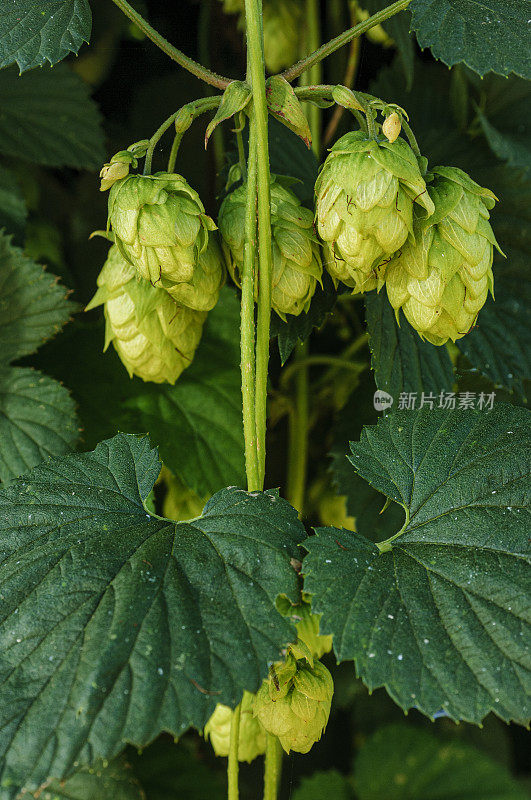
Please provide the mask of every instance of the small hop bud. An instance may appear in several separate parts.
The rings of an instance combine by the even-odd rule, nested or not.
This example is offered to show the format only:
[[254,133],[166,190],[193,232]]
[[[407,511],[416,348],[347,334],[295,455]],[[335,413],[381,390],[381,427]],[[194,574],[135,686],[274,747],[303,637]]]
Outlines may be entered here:
[[450,338],[453,342],[464,336],[474,324],[478,314],[485,302],[489,291],[493,293],[493,247],[499,248],[488,220],[496,198],[489,190],[481,187],[460,169],[449,167],[435,167],[432,171],[435,179],[428,189],[436,210],[431,219],[417,214],[414,223],[414,234],[388,264],[386,279],[387,294],[398,318],[400,308],[421,337],[435,345],[444,345]]
[[284,663],[274,665],[269,676],[263,683],[256,696],[254,704],[254,714],[266,730],[278,737],[283,748],[288,753],[292,750],[302,753],[307,753],[316,741],[320,739],[328,721],[333,693],[333,681],[329,672],[321,662],[305,659],[297,660],[291,649]]
[[392,112],[385,120],[382,126],[382,131],[390,143],[395,142],[401,131],[401,121],[399,116],[396,112]]
[[[241,709],[238,752],[238,760],[250,763],[257,757],[265,752],[266,746],[266,732],[260,722],[253,716],[253,706],[255,695],[245,691],[241,703]],[[234,713],[232,708],[218,703],[214,712],[207,723],[203,731],[205,739],[209,739],[217,756],[229,756],[231,725]]]
[[116,182],[124,178],[129,174],[130,162],[122,161],[112,161],[105,164],[101,170],[99,175],[101,179],[100,191],[107,191]]

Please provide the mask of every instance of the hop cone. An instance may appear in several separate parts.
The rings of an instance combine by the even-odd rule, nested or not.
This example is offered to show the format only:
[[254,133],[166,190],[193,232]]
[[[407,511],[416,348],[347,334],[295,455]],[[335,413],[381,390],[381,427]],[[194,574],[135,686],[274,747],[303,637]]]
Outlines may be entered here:
[[130,376],[137,375],[145,381],[174,383],[180,375],[191,363],[200,340],[206,313],[195,311],[177,304],[166,291],[153,287],[149,282],[138,279],[135,270],[122,256],[118,248],[113,245],[97,281],[98,290],[86,309],[88,310],[103,304],[106,321],[105,349],[112,343]]
[[320,739],[328,721],[333,693],[333,683],[331,675],[321,662],[308,659],[297,660],[290,650],[285,662],[274,666],[269,677],[264,681],[256,696],[254,704],[254,714],[267,731],[277,736],[286,752],[293,751],[307,753],[316,741]]
[[[213,221],[206,215],[198,194],[178,174],[159,173],[148,176],[131,175],[114,183],[110,189],[108,223],[114,234],[115,242],[123,257],[133,265],[141,277],[158,287],[171,291],[178,285],[193,283],[198,256],[206,251],[211,230],[216,229]],[[222,264],[216,261],[217,279],[221,284]],[[214,263],[210,257],[208,264],[212,267]]]
[[320,625],[320,616],[311,612],[311,604],[303,599],[303,603],[294,609],[294,615],[298,636],[306,645],[314,657],[319,659],[326,653],[330,652],[332,648],[332,635],[322,635],[319,633]]
[[184,521],[192,519],[200,515],[204,507],[205,503],[193,490],[186,487],[178,477],[174,475],[165,467],[163,467],[159,479],[159,481],[165,484],[167,491],[163,501],[162,512],[164,517],[177,521]]
[[412,230],[414,201],[424,207],[430,215],[433,211],[433,205],[413,152],[404,140],[398,139],[392,143],[385,139],[377,142],[358,131],[346,134],[334,145],[323,166],[316,183],[316,213],[319,235],[329,245],[325,250],[325,265],[335,282],[342,281],[356,291],[368,291],[382,286],[385,269],[381,262],[402,247]]
[[[256,696],[245,690],[241,703],[241,710],[238,753],[239,761],[251,762],[258,756],[265,752],[266,744],[266,733],[260,722],[253,715],[253,704]],[[209,739],[217,756],[228,756],[229,752],[231,724],[234,712],[231,708],[218,703],[213,714],[208,721],[204,729],[205,739]]]
[[[308,310],[317,282],[321,280],[322,269],[319,246],[314,237],[312,212],[301,206],[299,200],[289,189],[284,187],[278,177],[272,176],[271,191],[272,257],[272,308],[284,319],[286,314],[297,315]],[[237,283],[242,270],[244,254],[246,187],[245,183],[226,197],[220,209],[219,226],[222,238],[230,254],[228,261],[232,276]]]
[[415,221],[415,239],[410,238],[407,243],[388,265],[386,279],[388,297],[397,315],[401,307],[407,319],[423,338],[435,345],[442,345],[449,339],[454,341],[465,335],[474,324],[478,314],[485,302],[489,291],[493,292],[493,246],[498,246],[489,222],[489,210],[493,208],[496,199],[492,192],[481,187],[460,169],[449,167],[436,167],[433,171],[435,178],[428,190],[436,208],[434,214],[428,218],[417,215]]

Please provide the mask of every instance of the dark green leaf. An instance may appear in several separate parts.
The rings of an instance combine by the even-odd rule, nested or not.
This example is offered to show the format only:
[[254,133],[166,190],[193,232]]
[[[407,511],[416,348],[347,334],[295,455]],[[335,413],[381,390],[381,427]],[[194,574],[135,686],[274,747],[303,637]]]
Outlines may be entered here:
[[38,3],[33,0],[16,0],[5,7],[0,18],[0,68],[8,66],[16,61],[21,72],[34,67],[41,67],[46,63],[55,64],[64,58],[71,52],[77,53],[82,44],[89,41],[91,30],[91,13],[88,0],[48,0],[44,3]]
[[289,563],[305,533],[294,509],[276,494],[224,489],[207,503],[202,516],[187,523],[175,523],[149,515],[143,504],[159,473],[160,463],[147,438],[120,434],[89,453],[71,456],[38,467],[0,492],[0,585],[3,591],[0,618],[0,760],[5,800],[13,798],[20,787],[37,788],[50,774],[62,778],[74,765],[116,756],[128,741],[140,747],[165,730],[177,736],[190,726],[202,727],[218,702],[234,706],[245,689],[256,691],[269,666],[293,635],[292,626],[276,611],[275,600],[281,592],[297,600],[297,574]]
[[303,779],[301,783],[292,795],[292,800],[322,800],[326,797],[334,798],[332,800],[353,800],[353,793],[349,780],[335,770],[315,772],[312,776]]
[[419,402],[423,392],[437,395],[441,392],[451,390],[454,381],[452,364],[446,346],[437,347],[422,340],[400,311],[400,327],[397,323],[394,311],[384,290],[379,293],[371,292],[366,295],[366,317],[373,368],[377,387],[392,396],[396,409],[400,393],[417,393]]
[[444,800],[454,797],[463,800],[524,800],[527,795],[510,775],[506,769],[475,748],[457,741],[443,742],[425,730],[401,723],[380,728],[362,747],[354,764],[355,785],[359,800]]
[[529,35],[528,12],[526,5],[519,0],[484,0],[480,3],[473,3],[468,0],[412,0],[410,8],[412,15],[412,27],[422,48],[430,47],[434,56],[450,66],[459,63],[465,63],[481,76],[491,71],[505,76],[513,72],[527,79],[531,79],[531,43]]
[[193,742],[182,740],[177,744],[167,737],[161,737],[140,754],[133,751],[127,755],[135,773],[145,790],[147,800],[185,800],[201,796],[213,800],[226,800],[226,780],[224,775],[209,769],[197,752]]
[[0,368],[0,481],[6,481],[27,472],[42,461],[63,455],[72,449],[79,435],[74,403],[66,389],[54,380],[30,368]]
[[[131,768],[121,757],[106,765],[100,762],[93,766],[83,768],[64,781],[53,780],[46,783],[38,795],[39,800],[145,800],[145,795]],[[29,800],[36,797],[32,791],[22,791],[20,797]]]
[[79,168],[95,169],[104,161],[103,136],[99,111],[89,95],[88,88],[65,64],[52,69],[48,68],[36,70],[19,77],[15,68],[0,71],[0,154],[23,159],[47,166],[69,166]]
[[45,272],[44,268],[25,257],[20,249],[12,246],[9,237],[0,232],[0,364],[4,365],[15,359],[33,352],[38,348],[40,344],[53,335],[63,326],[76,306],[68,301],[65,289],[57,283],[55,276]]
[[312,610],[322,614],[321,632],[334,635],[334,649],[339,660],[354,659],[358,674],[370,689],[383,686],[403,709],[415,707],[431,717],[442,708],[451,717],[479,723],[491,709],[502,719],[526,723],[529,717],[530,680],[528,579],[529,531],[529,411],[500,403],[490,413],[470,410],[398,412],[380,420],[377,427],[364,429],[360,442],[352,445],[352,462],[357,473],[388,497],[406,508],[409,522],[399,537],[381,549],[360,535],[325,527],[304,543],[310,554],[304,559],[305,589],[313,595]]
[[[408,11],[404,11],[386,20],[382,25],[395,42],[397,47],[404,75],[406,79],[406,85],[409,90],[413,84],[415,52],[414,40],[410,32],[411,24],[411,16]],[[380,11],[390,5],[384,0],[364,0],[362,5],[371,15]]]
[[13,234],[18,244],[22,244],[27,214],[26,206],[19,186],[13,174],[8,170],[0,166],[0,229],[5,228],[8,234]]

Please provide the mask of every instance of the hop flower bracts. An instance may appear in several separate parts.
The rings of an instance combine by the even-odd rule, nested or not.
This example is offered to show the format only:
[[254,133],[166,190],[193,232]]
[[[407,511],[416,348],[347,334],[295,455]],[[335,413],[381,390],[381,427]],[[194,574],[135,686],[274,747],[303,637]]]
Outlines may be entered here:
[[332,148],[323,166],[316,183],[316,216],[318,233],[327,245],[325,252],[325,265],[335,282],[341,281],[358,292],[382,287],[385,276],[385,261],[402,246],[413,233],[413,205],[420,205],[429,216],[433,213],[434,207],[416,158],[408,144],[399,138],[392,142],[386,138],[370,139],[362,130],[346,134]]
[[387,265],[386,286],[388,297],[397,314],[401,307],[407,319],[423,338],[435,345],[441,345],[450,339],[454,341],[465,335],[473,326],[489,292],[493,293],[493,248],[498,246],[489,222],[489,212],[493,207],[496,199],[492,192],[479,186],[462,170],[452,167],[437,167],[432,170],[434,178],[428,190],[436,211],[429,218],[420,213],[415,215],[413,234]]
[[[114,240],[122,256],[133,265],[139,276],[159,288],[178,294],[181,284],[193,285],[195,292],[189,292],[195,296],[201,293],[197,285],[202,280],[201,271],[211,270],[208,281],[209,287],[217,286],[218,292],[223,280],[223,265],[217,248],[208,249],[210,232],[216,229],[215,223],[206,214],[199,196],[180,175],[168,173],[157,173],[151,176],[130,175],[110,186],[108,224],[114,235]],[[201,257],[202,263],[198,278],[196,267]]]
[[[301,205],[298,199],[278,176],[272,176],[271,187],[272,265],[272,307],[283,320],[286,314],[297,315],[308,309],[317,284],[321,281],[322,267],[319,245],[314,235],[312,212]],[[245,183],[227,196],[220,209],[219,226],[232,277],[238,285],[243,264],[244,254],[246,186]]]
[[174,383],[183,371],[191,364],[201,336],[206,313],[194,310],[178,304],[166,291],[155,287],[147,281],[138,278],[134,267],[124,258],[116,245],[111,248],[107,259],[97,281],[98,289],[87,310],[103,305],[106,320],[105,349],[112,343],[130,376],[136,375],[145,381]]
[[[253,714],[255,695],[245,691],[242,698],[239,735],[238,756],[239,761],[251,762],[259,756],[265,753],[266,745],[266,732],[259,720]],[[234,710],[227,706],[218,703],[213,714],[207,723],[203,731],[205,739],[209,739],[217,756],[229,756],[230,733]]]
[[254,703],[254,714],[266,730],[278,737],[284,750],[288,753],[292,750],[302,753],[307,753],[316,741],[320,740],[328,721],[333,693],[333,681],[329,672],[321,662],[313,660],[308,648],[299,644],[290,647],[285,662],[276,664],[271,668],[269,677],[264,681],[256,696]]

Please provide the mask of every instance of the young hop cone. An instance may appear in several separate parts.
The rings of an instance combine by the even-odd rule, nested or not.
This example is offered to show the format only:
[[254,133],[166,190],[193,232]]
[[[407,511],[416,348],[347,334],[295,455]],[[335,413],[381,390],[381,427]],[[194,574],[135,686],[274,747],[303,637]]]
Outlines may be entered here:
[[[283,320],[286,314],[297,315],[308,310],[317,282],[321,282],[322,266],[319,245],[314,236],[312,212],[302,206],[291,190],[285,187],[281,178],[272,175],[271,188],[272,262],[272,307]],[[232,277],[239,286],[244,256],[246,184],[243,184],[225,198],[221,207],[218,222]]]
[[336,283],[341,281],[358,293],[382,287],[385,273],[385,260],[402,247],[413,230],[413,207],[415,203],[423,207],[428,215],[433,214],[434,207],[413,151],[402,138],[390,143],[387,138],[371,139],[363,131],[349,132],[333,146],[316,181],[316,213],[318,233],[327,245],[325,249],[325,266]]
[[199,312],[177,304],[168,293],[137,277],[135,270],[130,263],[123,258],[117,246],[113,245],[97,280],[98,290],[85,310],[89,310],[103,304],[106,322],[105,344],[104,351],[112,343],[130,376],[136,375],[145,381],[174,383],[183,371],[191,364],[201,337],[203,324],[206,318],[206,312]]
[[493,208],[496,198],[492,192],[479,186],[461,169],[450,167],[437,167],[432,170],[435,180],[427,187],[435,207],[435,213],[427,218],[419,214],[415,216],[414,229],[415,233],[387,265],[386,282],[387,294],[397,316],[401,307],[407,319],[421,337],[436,345],[442,345],[450,339],[454,341],[464,336],[473,326],[489,292],[493,293],[493,247],[499,248],[489,221],[489,210]]
[[[250,763],[257,757],[265,753],[266,745],[266,732],[259,720],[253,716],[253,704],[256,696],[245,690],[241,703],[241,709],[238,754],[238,760]],[[205,739],[210,739],[211,744],[217,756],[228,756],[229,754],[231,724],[234,712],[231,708],[224,705],[218,704],[203,731]]]
[[284,750],[288,753],[292,750],[302,753],[307,753],[316,741],[320,739],[328,721],[333,693],[333,681],[329,672],[321,662],[313,660],[309,651],[307,656],[298,659],[304,649],[297,645],[289,649],[285,662],[276,664],[271,669],[269,677],[262,683],[254,702],[254,714],[266,730],[278,737]]
[[[108,227],[113,230],[115,243],[123,257],[134,266],[139,276],[156,286],[171,292],[181,284],[193,284],[198,257],[206,252],[209,241],[209,232],[216,229],[214,222],[206,215],[199,196],[179,174],[157,173],[151,176],[130,175],[114,183],[110,190],[108,208]],[[213,284],[222,280],[222,263],[211,255],[208,261],[209,268],[215,267],[217,271]]]

